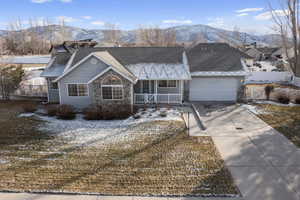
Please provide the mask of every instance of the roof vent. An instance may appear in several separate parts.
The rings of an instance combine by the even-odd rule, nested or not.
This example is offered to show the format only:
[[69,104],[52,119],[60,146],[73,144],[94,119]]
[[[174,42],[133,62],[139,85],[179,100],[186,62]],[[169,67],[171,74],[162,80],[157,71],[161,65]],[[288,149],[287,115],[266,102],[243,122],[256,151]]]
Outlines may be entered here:
[[96,65],[98,62],[96,58],[92,58],[90,61],[90,62],[92,65]]

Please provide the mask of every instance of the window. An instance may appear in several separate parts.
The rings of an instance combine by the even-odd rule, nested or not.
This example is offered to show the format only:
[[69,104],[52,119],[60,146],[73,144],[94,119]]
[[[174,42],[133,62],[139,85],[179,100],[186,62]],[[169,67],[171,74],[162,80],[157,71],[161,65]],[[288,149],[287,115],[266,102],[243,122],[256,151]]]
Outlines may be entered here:
[[68,84],[68,95],[71,96],[88,96],[88,89],[87,84]]
[[175,80],[161,80],[163,81],[159,81],[159,87],[164,88],[176,88],[177,86],[177,81]]
[[105,100],[119,100],[123,99],[123,87],[122,82],[118,77],[111,75],[107,77],[102,81],[102,98]]
[[56,82],[50,82],[50,89],[55,90],[59,89],[58,88],[58,83]]

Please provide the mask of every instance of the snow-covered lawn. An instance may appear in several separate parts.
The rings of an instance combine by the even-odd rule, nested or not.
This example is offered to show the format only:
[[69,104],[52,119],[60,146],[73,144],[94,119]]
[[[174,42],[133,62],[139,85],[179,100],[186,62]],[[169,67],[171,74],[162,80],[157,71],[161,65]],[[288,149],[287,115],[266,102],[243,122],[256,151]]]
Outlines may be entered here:
[[268,61],[257,61],[256,63],[260,64],[262,66],[260,67],[254,65],[250,68],[255,72],[263,71],[268,72],[273,72],[271,71],[277,69],[277,67],[272,63],[274,62]]
[[[81,114],[77,115],[76,119],[72,120],[61,120],[54,117],[50,117],[39,115],[33,115],[45,122],[44,124],[39,127],[39,130],[47,132],[55,135],[62,138],[69,143],[77,146],[84,145],[107,145],[119,142],[130,141],[134,139],[137,133],[141,136],[141,133],[150,134],[160,134],[161,127],[156,127],[156,130],[134,131],[132,131],[136,125],[148,122],[155,121],[182,121],[181,112],[175,109],[166,109],[162,108],[158,110],[150,108],[144,111],[142,110],[137,114],[141,117],[135,120],[133,116],[125,120],[107,120],[91,121],[85,120]],[[34,114],[28,113],[18,115],[21,117],[30,117]],[[159,115],[163,112],[166,113],[166,117],[162,117]]]
[[[142,118],[113,121],[85,121],[80,114],[75,120],[68,121],[60,120],[53,117],[48,117],[37,114],[20,114],[19,104],[0,103],[0,156],[0,191],[33,192],[44,192],[69,193],[136,196],[217,196],[235,197],[239,195],[230,174],[210,137],[193,138],[188,135],[180,112],[175,109],[165,110],[167,109],[139,111]],[[164,110],[168,116],[161,117]]]

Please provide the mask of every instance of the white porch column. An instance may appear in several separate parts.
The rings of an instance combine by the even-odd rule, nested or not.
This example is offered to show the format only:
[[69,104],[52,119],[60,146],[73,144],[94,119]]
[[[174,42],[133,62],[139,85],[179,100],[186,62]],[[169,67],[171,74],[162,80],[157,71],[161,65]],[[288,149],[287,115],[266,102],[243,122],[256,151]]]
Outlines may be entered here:
[[180,80],[181,94],[181,104],[183,102],[184,94],[184,80]]
[[155,87],[154,85],[155,93],[155,101],[157,104],[157,95],[158,85],[158,81],[156,80],[154,81],[155,85],[154,83]]

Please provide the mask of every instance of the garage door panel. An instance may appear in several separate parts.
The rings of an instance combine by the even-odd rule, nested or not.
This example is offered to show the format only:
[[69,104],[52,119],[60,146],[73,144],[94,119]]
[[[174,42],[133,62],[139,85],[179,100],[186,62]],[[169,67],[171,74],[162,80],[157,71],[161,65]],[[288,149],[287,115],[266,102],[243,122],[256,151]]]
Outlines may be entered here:
[[236,101],[237,97],[238,83],[238,79],[234,78],[193,78],[190,84],[190,100],[193,101]]

